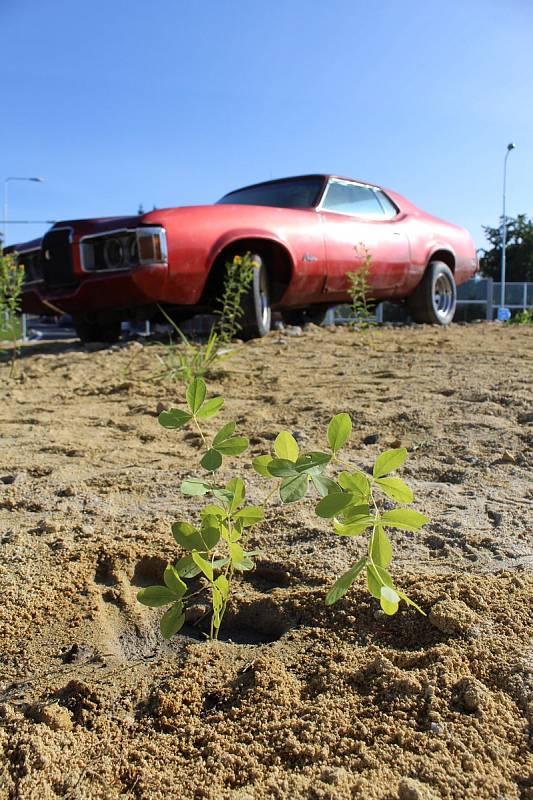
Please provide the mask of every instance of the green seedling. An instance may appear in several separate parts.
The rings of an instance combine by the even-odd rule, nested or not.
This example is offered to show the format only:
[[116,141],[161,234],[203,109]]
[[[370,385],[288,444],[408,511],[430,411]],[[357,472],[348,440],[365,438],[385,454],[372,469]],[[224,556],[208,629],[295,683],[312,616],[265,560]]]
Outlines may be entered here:
[[249,252],[243,256],[235,255],[232,261],[226,261],[222,295],[219,300],[220,307],[215,313],[219,318],[212,328],[205,344],[194,344],[188,339],[175,322],[160,305],[159,309],[180,341],[179,346],[170,341],[163,356],[157,356],[161,368],[151,378],[155,381],[174,380],[182,381],[188,384],[197,377],[204,377],[218,364],[232,355],[235,351],[227,349],[227,345],[234,339],[241,328],[240,319],[243,314],[242,301],[252,282],[254,271],[258,266]]
[[243,256],[235,255],[231,261],[226,262],[223,291],[220,301],[220,309],[216,312],[219,318],[215,328],[222,344],[228,344],[234,339],[242,327],[240,320],[244,313],[242,302],[252,283],[255,269],[259,268],[259,264],[253,258],[252,253],[248,252]]
[[[172,535],[184,553],[175,564],[168,565],[164,574],[165,586],[154,586],[141,590],[137,596],[141,603],[154,607],[170,604],[160,623],[162,635],[168,639],[185,624],[185,606],[190,599],[208,591],[212,608],[210,638],[217,638],[230,594],[234,573],[252,569],[258,551],[247,549],[251,529],[263,519],[263,508],[246,504],[246,488],[243,480],[238,475],[222,486],[212,480],[214,474],[221,466],[224,459],[241,455],[248,447],[248,439],[235,434],[236,422],[229,422],[222,426],[209,442],[203,430],[204,421],[218,414],[223,405],[223,397],[216,397],[206,400],[206,384],[201,378],[195,378],[188,387],[186,393],[187,409],[173,408],[158,415],[160,424],[167,429],[176,430],[190,425],[195,428],[201,439],[204,452],[200,462],[209,477],[186,479],[181,486],[182,493],[191,496],[210,495],[214,502],[202,508],[197,526],[181,519],[172,524]],[[193,581],[200,577],[201,587],[189,590],[186,581]]]
[[363,329],[367,329],[376,325],[369,300],[370,294],[370,289],[369,276],[372,263],[372,258],[370,250],[362,243],[354,248],[359,255],[361,249],[363,256],[363,264],[355,271],[351,271],[346,273],[349,285],[347,290],[350,298],[350,303],[353,319],[351,325]]
[[[325,449],[302,452],[294,436],[288,431],[281,431],[274,441],[273,452],[253,459],[252,466],[259,475],[270,481],[270,488],[260,505],[246,504],[246,487],[241,477],[235,475],[224,485],[214,481],[214,476],[227,458],[242,455],[248,447],[248,439],[235,434],[236,422],[228,422],[210,439],[204,431],[204,421],[218,414],[225,401],[219,396],[208,399],[205,382],[197,377],[186,387],[187,408],[172,408],[159,414],[159,423],[171,432],[191,425],[199,435],[203,452],[200,462],[208,477],[189,477],[181,483],[181,494],[192,497],[209,496],[210,503],[201,510],[196,524],[181,519],[172,524],[172,535],[182,551],[177,561],[166,567],[163,586],[152,586],[138,592],[138,601],[152,607],[171,605],[160,620],[163,637],[169,638],[183,627],[187,602],[203,593],[209,592],[212,607],[210,637],[217,638],[231,593],[234,574],[254,569],[254,559],[259,551],[247,548],[255,525],[263,521],[267,505],[276,494],[282,504],[292,504],[314,494],[316,516],[331,521],[333,533],[341,538],[368,535],[367,553],[335,582],[325,597],[326,606],[332,605],[345,595],[361,573],[365,574],[368,590],[380,603],[382,610],[389,615],[396,614],[401,600],[424,613],[406,594],[396,587],[388,570],[392,557],[392,547],[387,530],[396,529],[417,532],[428,520],[422,513],[406,507],[413,502],[413,492],[395,473],[404,463],[408,452],[403,448],[388,450],[378,455],[370,475],[348,463],[338,455],[352,434],[352,421],[347,413],[336,414],[327,426]],[[393,502],[397,507],[383,508],[386,498],[388,507]]]

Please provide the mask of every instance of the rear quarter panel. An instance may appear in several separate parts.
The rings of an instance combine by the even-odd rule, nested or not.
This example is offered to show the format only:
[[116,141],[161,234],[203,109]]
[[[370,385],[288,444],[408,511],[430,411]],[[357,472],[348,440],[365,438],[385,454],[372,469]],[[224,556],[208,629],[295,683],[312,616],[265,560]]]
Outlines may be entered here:
[[408,296],[420,281],[428,264],[439,250],[444,250],[451,253],[455,261],[454,274],[455,280],[458,285],[470,279],[477,271],[479,267],[474,244],[469,232],[465,229],[427,213],[418,208],[405,198],[387,189],[386,192],[406,214],[406,224],[411,250],[411,265],[403,287],[403,293]]

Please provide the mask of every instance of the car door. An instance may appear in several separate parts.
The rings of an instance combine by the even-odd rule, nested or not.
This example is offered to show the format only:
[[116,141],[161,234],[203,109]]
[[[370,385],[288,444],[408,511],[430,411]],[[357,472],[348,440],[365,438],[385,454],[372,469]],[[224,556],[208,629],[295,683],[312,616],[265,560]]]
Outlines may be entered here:
[[369,275],[369,284],[376,297],[392,297],[400,293],[402,285],[407,278],[410,261],[409,240],[405,229],[404,216],[386,195],[379,189],[355,182],[332,178],[329,182],[319,209],[323,225],[326,249],[327,275],[325,290],[328,295],[346,296],[348,285],[347,272],[352,272],[364,265],[367,253],[371,256]]

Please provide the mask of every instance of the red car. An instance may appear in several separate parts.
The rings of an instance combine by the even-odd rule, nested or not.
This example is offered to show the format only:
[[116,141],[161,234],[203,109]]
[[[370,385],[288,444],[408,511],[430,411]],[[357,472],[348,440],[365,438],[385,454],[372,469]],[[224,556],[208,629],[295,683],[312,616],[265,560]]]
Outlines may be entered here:
[[372,256],[368,282],[373,299],[406,302],[415,321],[445,325],[453,319],[456,301],[456,285],[470,279],[479,266],[469,232],[425,213],[396,193],[364,182],[328,175],[307,175],[260,183],[231,192],[214,205],[163,209],[136,216],[58,222],[40,240],[10,248],[17,251],[28,272],[22,310],[31,313],[71,313],[81,340],[115,341],[119,336],[122,319],[158,319],[160,305],[178,322],[197,313],[213,310],[221,291],[225,263],[235,255],[251,252],[260,265],[245,304],[244,328],[247,336],[263,336],[270,330],[272,310],[279,310],[288,322],[321,321],[329,307],[348,301],[346,273],[364,265],[365,250]]

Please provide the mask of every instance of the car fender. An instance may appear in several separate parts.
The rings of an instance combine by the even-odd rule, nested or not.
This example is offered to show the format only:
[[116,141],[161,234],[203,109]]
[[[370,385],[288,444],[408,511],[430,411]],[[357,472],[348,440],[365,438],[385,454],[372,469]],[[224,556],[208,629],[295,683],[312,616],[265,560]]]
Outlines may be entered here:
[[258,239],[274,243],[283,248],[286,252],[290,260],[292,274],[294,272],[295,260],[292,250],[288,242],[281,237],[274,234],[270,231],[254,228],[239,228],[241,229],[227,231],[215,241],[209,251],[207,260],[208,272],[210,272],[216,260],[224,250],[233,244],[239,241],[249,239]]

